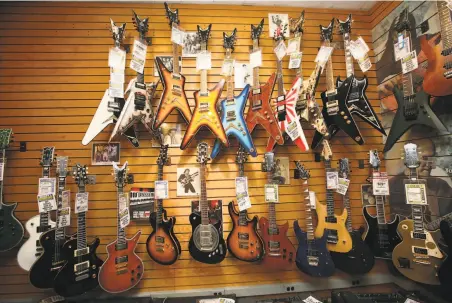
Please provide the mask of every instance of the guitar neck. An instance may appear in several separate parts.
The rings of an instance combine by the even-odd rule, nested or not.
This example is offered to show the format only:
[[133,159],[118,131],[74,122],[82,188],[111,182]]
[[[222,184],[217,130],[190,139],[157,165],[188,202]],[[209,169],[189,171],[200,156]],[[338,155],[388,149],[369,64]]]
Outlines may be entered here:
[[[234,100],[234,87],[233,76],[228,74],[226,82],[227,90],[227,100]],[[226,59],[231,59],[231,49],[227,49],[226,52]]]
[[[295,37],[300,37],[300,42],[299,49],[296,51],[300,52],[303,48],[303,40],[302,33],[298,32],[295,35]],[[302,69],[302,65],[300,62],[300,66],[298,70],[297,68],[296,75],[296,76],[301,78],[303,79]]]
[[[343,196],[343,204],[346,210],[348,215],[346,221],[346,226],[348,231],[351,232],[353,231],[352,227],[351,214],[352,216],[351,212],[350,201],[348,191]],[[334,201],[333,202],[334,204]],[[333,211],[334,213],[334,210]]]
[[[200,92],[201,96],[205,96],[208,95],[208,85],[207,78],[208,72],[206,69],[202,69],[200,75],[201,80],[200,83]],[[207,51],[207,43],[203,42],[201,42],[201,51]]]
[[[239,225],[247,225],[247,210],[245,209],[246,210],[239,211]],[[239,177],[244,177],[244,164],[242,163],[240,163],[238,164],[239,168]]]
[[[375,197],[376,201],[376,205],[377,219],[378,224],[386,224],[385,209],[385,196],[377,195]],[[379,172],[379,169],[374,169],[373,168],[372,173],[377,172]]]
[[452,46],[452,37],[451,33],[452,31],[451,12],[448,7],[447,5],[447,1],[437,1],[438,15],[439,15],[441,32],[441,37],[443,45],[443,50],[447,50],[451,48]]
[[354,75],[354,68],[353,59],[350,50],[350,33],[344,33],[343,36],[344,41],[344,45],[346,64],[346,71],[347,77]]
[[[77,218],[77,249],[81,249],[86,248],[87,244],[86,229],[86,212],[79,212]],[[86,189],[85,185],[79,185],[79,193],[85,193]]]
[[[417,205],[413,204],[411,205],[412,213],[412,217],[414,228],[414,233],[424,233],[425,231],[423,221],[424,217],[423,210],[423,206],[421,205]],[[414,182],[418,181],[418,177],[417,170],[416,168],[410,168],[410,170],[409,177],[412,182],[414,181]]]
[[65,238],[65,227],[60,227],[59,224],[59,216],[60,218],[59,212],[62,209],[63,205],[63,191],[65,190],[66,182],[66,176],[59,176],[58,179],[58,201],[56,214],[57,228],[55,234],[55,240],[64,240]]
[[[405,74],[402,73],[402,79],[403,91],[404,97],[408,97],[413,95],[414,93],[413,82],[412,77],[412,73],[410,72]],[[412,49],[411,46],[411,36],[409,31],[404,30],[403,33],[403,37],[409,37],[410,49]],[[408,100],[406,101],[410,101],[412,100]]]
[[[273,202],[269,202],[269,225],[269,229],[274,231],[275,233],[277,232],[276,215],[275,203]],[[267,183],[269,184],[273,184],[273,168],[267,168]]]
[[[137,73],[137,83],[143,84],[145,83],[144,80],[144,72],[143,70],[143,74],[142,74],[138,72]],[[147,45],[146,38],[145,36],[140,34],[140,40],[142,43]]]
[[[253,70],[253,87],[254,89],[258,89],[260,87],[259,76],[259,67],[254,67]],[[259,40],[257,39],[253,39],[253,51],[257,51],[259,48]]]
[[[163,221],[163,200],[161,199],[156,199],[156,224],[158,225],[162,223]],[[159,181],[163,180],[163,165],[158,165],[158,179]]]
[[[333,66],[332,59],[333,57],[332,54],[326,64],[326,75],[327,91],[332,91],[335,89],[334,78],[333,70]],[[329,47],[331,46],[330,40],[325,40],[324,42],[324,46]]]
[[209,209],[207,198],[206,188],[205,169],[206,166],[205,163],[201,163],[200,172],[200,182],[201,188],[200,199],[199,206],[200,204],[201,218],[201,224],[204,225],[208,225],[209,223],[208,209]]
[[178,44],[174,43],[172,43],[172,47],[173,65],[173,74],[180,74],[179,57],[179,51]]
[[306,214],[305,225],[306,223],[306,231],[308,240],[314,240],[314,231],[315,227],[313,223],[312,215],[312,211],[311,207],[309,190],[308,181],[308,179],[304,180],[303,179],[302,189],[304,197]]
[[[47,226],[49,225],[49,221],[50,213],[48,212],[44,212],[46,213],[40,213],[40,226],[43,227]],[[49,178],[50,176],[50,167],[48,166],[44,166],[43,169],[43,178]]]
[[126,239],[125,228],[122,228],[120,222],[120,203],[119,201],[120,195],[124,193],[124,189],[122,185],[118,185],[117,190],[117,207],[118,211],[117,226],[117,245],[120,246],[125,246],[127,242]]
[[277,59],[277,74],[278,92],[278,96],[284,96],[285,94],[283,78],[282,64],[282,60]]
[[[326,196],[327,202],[326,200],[327,208],[327,216],[330,217],[334,217],[335,213],[334,212],[334,197],[333,190],[327,188],[326,191]],[[327,172],[331,170],[331,160],[324,160],[326,172]]]

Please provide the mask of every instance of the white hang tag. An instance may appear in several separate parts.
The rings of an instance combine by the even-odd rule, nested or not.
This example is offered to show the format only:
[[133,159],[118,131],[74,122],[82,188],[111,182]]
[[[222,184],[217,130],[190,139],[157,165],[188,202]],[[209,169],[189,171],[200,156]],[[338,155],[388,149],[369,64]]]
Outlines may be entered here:
[[137,38],[134,42],[132,55],[132,59],[130,62],[130,68],[135,71],[142,74],[144,73],[145,61],[146,61],[147,45],[139,40]]
[[237,302],[233,299],[227,298],[219,298],[219,303],[234,303]]
[[372,183],[373,195],[377,195],[386,196],[390,195],[389,188],[389,183],[388,176],[386,172],[373,172],[372,181]]
[[109,84],[109,96],[112,98],[123,98],[124,96],[124,83],[119,83],[110,81]]
[[127,195],[123,193],[118,195],[119,203],[119,213],[120,223],[120,227],[123,228],[129,225],[130,223],[130,216],[129,209],[127,203]]
[[155,199],[168,199],[169,197],[168,181],[166,180],[158,180],[156,181],[155,182]]
[[63,209],[65,207],[70,207],[70,190],[66,190],[62,192],[62,205]]
[[248,182],[247,177],[236,177],[235,181],[236,195],[244,193],[248,193]]
[[425,205],[427,204],[427,200],[426,189],[425,184],[405,184],[406,203],[409,204],[421,205]]
[[53,194],[55,193],[56,183],[56,179],[54,178],[40,178],[39,181],[39,186],[38,195]]
[[3,181],[4,169],[4,163],[0,163],[0,181]]
[[58,211],[58,219],[57,226],[60,227],[65,227],[70,226],[70,217],[71,211],[70,207],[65,207],[56,211]]
[[39,213],[46,213],[57,209],[57,206],[54,194],[53,193],[50,193],[46,194],[38,194],[37,198],[38,202]]
[[246,194],[248,193],[241,193],[236,196],[237,200],[237,204],[238,204],[239,211],[243,211],[249,208],[251,208],[251,202],[249,196]]
[[115,47],[111,48],[110,47],[108,62],[108,66],[112,68],[120,69],[124,70],[125,68],[126,56],[126,52],[123,50],[119,48]]
[[184,44],[185,35],[186,35],[185,31],[173,24],[172,28],[171,41],[181,46],[185,45]]
[[395,61],[398,61],[405,57],[411,52],[409,40],[409,37],[407,37],[399,42],[395,43],[394,46],[394,51]]
[[310,296],[304,300],[303,301],[303,302],[308,303],[322,303],[322,302],[311,296]]
[[301,37],[294,37],[296,38],[291,38],[288,43],[287,49],[286,50],[286,54],[289,55],[290,55],[295,52],[299,52],[301,41]]
[[276,184],[265,184],[265,200],[268,204],[268,202],[275,203],[279,202],[278,185]]
[[398,42],[398,46],[401,50],[404,46],[404,38],[402,33],[398,33],[398,37],[397,38]]
[[110,82],[118,83],[122,83],[122,85],[125,81],[125,77],[124,70],[117,69],[111,68],[110,69]]
[[87,192],[83,192],[85,193],[76,193],[75,204],[75,211],[74,211],[76,214],[88,211],[88,201],[89,193]]
[[350,182],[350,180],[348,179],[342,178],[338,178],[338,184],[336,192],[337,192],[342,195],[345,195],[348,189]]
[[290,59],[288,68],[291,69],[296,69],[300,67],[301,66],[302,56],[303,53],[301,52],[294,52],[290,55]]
[[336,190],[338,186],[338,173],[335,171],[327,171],[327,189]]
[[197,71],[204,70],[210,70],[212,66],[211,57],[211,52],[209,51],[202,51],[197,55],[196,60],[196,67]]
[[309,197],[310,205],[311,209],[316,209],[316,196],[314,191],[309,191]]
[[410,298],[407,298],[404,303],[421,303]]
[[333,51],[333,47],[321,46],[321,47],[314,61],[319,64],[322,69],[324,69],[323,68],[329,59]]
[[370,50],[370,49],[367,44],[361,36],[359,36],[354,43],[359,45],[361,49],[363,49],[365,53],[369,52]]
[[357,60],[359,64],[360,68],[363,71],[361,72],[365,72],[367,71],[371,68],[372,64],[368,55],[366,54],[364,58],[358,59]]
[[403,74],[409,73],[410,72],[418,68],[418,62],[416,52],[414,49],[413,51],[406,56],[407,57],[402,58],[401,63],[402,61],[402,70]]
[[287,48],[284,41],[282,39],[279,44],[274,48],[274,52],[276,55],[278,59],[278,60],[282,60],[286,54]]
[[262,66],[262,51],[260,48],[256,50],[251,52],[250,55],[249,60],[251,68],[259,67]]
[[228,77],[233,75],[235,60],[233,59],[224,59],[221,72],[221,75]]
[[303,132],[301,125],[298,119],[299,118],[296,118],[287,125],[286,129],[286,133],[288,134],[292,141],[294,141],[298,138],[300,137]]

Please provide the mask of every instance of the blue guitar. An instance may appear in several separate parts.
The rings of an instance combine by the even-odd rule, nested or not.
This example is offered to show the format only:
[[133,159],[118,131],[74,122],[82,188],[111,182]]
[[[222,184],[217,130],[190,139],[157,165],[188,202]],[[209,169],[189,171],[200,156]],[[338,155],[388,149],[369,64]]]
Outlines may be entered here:
[[[227,137],[231,136],[235,136],[239,142],[250,155],[254,157],[257,157],[257,152],[243,116],[248,97],[250,86],[246,85],[242,92],[238,96],[234,96],[234,87],[232,75],[227,76],[227,98],[221,101],[221,121]],[[224,47],[226,50],[226,59],[230,59],[233,50],[236,37],[237,30],[235,28],[231,35],[227,35],[223,32]],[[221,147],[221,142],[217,138],[212,150],[211,157],[212,159],[216,157],[220,151]]]

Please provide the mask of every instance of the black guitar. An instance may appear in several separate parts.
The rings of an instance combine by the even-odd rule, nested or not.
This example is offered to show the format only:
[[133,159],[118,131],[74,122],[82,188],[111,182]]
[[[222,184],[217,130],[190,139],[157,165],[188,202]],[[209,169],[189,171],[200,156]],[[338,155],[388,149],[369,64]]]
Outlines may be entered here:
[[197,150],[198,150],[197,160],[200,164],[200,175],[201,191],[199,204],[201,215],[195,212],[191,214],[189,220],[192,227],[192,235],[189,242],[189,252],[194,259],[200,262],[211,264],[219,263],[224,260],[227,250],[222,231],[222,222],[220,220],[214,225],[209,222],[208,208],[209,209],[206,190],[205,167],[208,160],[208,145],[204,141],[198,144]]
[[[334,128],[337,128],[342,130],[356,142],[361,145],[364,143],[362,136],[349,110],[347,102],[354,77],[348,77],[342,82],[340,86],[336,87],[334,81],[332,61],[332,55],[326,64],[326,73],[327,91],[322,92],[321,96],[323,104],[322,114],[328,129],[328,133],[331,133]],[[334,20],[333,18],[328,27],[320,26],[321,32],[321,38],[323,41],[323,46],[330,47],[332,39]],[[317,148],[322,141],[324,136],[320,132],[316,131],[313,138],[311,146],[313,149]]]
[[[406,74],[402,74],[402,79],[403,89],[401,90],[396,86],[394,86],[393,92],[397,102],[398,106],[392,125],[383,150],[385,152],[389,151],[401,136],[410,128],[414,125],[424,125],[438,130],[441,132],[448,132],[447,129],[431,108],[430,103],[430,96],[422,90],[417,92],[414,91],[412,75],[410,72]],[[396,27],[397,32],[405,37],[410,37],[410,42],[411,44],[410,24],[408,18],[408,10],[404,9],[400,15]]]
[[0,252],[7,251],[17,246],[21,241],[24,235],[24,228],[17,218],[15,217],[14,212],[17,206],[17,203],[9,204],[3,204],[3,194],[4,174],[6,162],[6,150],[12,141],[12,129],[0,129],[0,143],[1,163],[4,170],[0,169],[0,242]]
[[[62,250],[63,259],[67,261],[57,275],[54,282],[54,288],[56,293],[65,297],[69,297],[79,295],[95,288],[99,285],[98,280],[98,273],[103,261],[97,257],[96,250],[100,243],[99,238],[96,238],[87,246],[86,227],[86,212],[79,212],[77,218],[77,237],[68,241],[63,245]],[[79,193],[86,193],[85,188],[86,184],[94,184],[94,179],[87,176],[88,167],[77,164],[73,170],[73,174],[75,181],[78,185]]]
[[[363,207],[363,214],[368,226],[368,229],[365,235],[364,239],[366,243],[370,248],[376,258],[379,258],[392,260],[392,252],[395,246],[402,241],[397,232],[397,229],[400,219],[399,215],[395,214],[395,219],[391,222],[386,222],[385,209],[385,196],[377,195],[375,196],[376,202],[376,217],[372,217],[368,212],[368,206]],[[377,150],[370,150],[370,165],[372,169],[372,173],[379,171],[380,161]]]
[[[357,230],[353,230],[351,220],[351,212],[348,191],[343,197],[344,205],[347,210],[348,214],[346,225],[352,239],[352,249],[346,253],[331,252],[331,255],[337,268],[352,275],[361,275],[370,271],[373,267],[375,263],[375,259],[373,254],[368,245],[362,240],[363,228]],[[349,166],[349,162],[347,158],[339,159],[339,177],[348,179],[350,173]]]
[[335,270],[335,266],[331,257],[330,253],[327,248],[327,232],[325,232],[321,238],[315,238],[315,227],[312,217],[313,212],[311,208],[308,184],[308,179],[311,177],[309,171],[298,161],[296,161],[295,179],[303,179],[303,184],[304,202],[306,206],[306,230],[302,231],[299,225],[298,220],[294,221],[294,231],[299,243],[296,256],[296,264],[299,269],[310,276],[319,277],[327,277],[332,275]]
[[448,256],[444,262],[441,265],[438,271],[438,277],[440,281],[442,287],[446,293],[450,293],[452,284],[452,256],[451,258],[452,250],[452,222],[448,220],[442,220],[440,224],[440,228],[442,236],[448,247]]

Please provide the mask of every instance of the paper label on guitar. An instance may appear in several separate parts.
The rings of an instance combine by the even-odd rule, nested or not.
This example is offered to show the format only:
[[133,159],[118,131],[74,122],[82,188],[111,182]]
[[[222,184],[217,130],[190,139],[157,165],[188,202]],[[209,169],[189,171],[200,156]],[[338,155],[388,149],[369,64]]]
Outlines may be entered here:
[[361,72],[365,72],[367,71],[371,68],[372,64],[370,60],[370,59],[366,53],[365,57],[357,60],[359,64],[360,68],[363,71]]
[[322,302],[311,296],[310,296],[304,300],[303,301],[303,302],[308,303],[322,303]]
[[314,191],[309,191],[309,197],[310,205],[311,209],[316,209],[316,195]]
[[219,298],[219,303],[234,303],[237,302],[233,299],[227,298]]
[[58,219],[57,226],[60,227],[65,227],[70,226],[70,215],[71,211],[70,207],[65,207],[56,211],[60,212],[58,214]]
[[177,44],[181,46],[185,45],[184,44],[185,35],[186,35],[185,31],[177,26],[176,24],[173,24],[172,28],[171,39],[172,42]]
[[88,201],[89,193],[87,192],[83,192],[85,193],[76,193],[75,202],[75,209],[74,211],[76,214],[88,211]]
[[409,40],[409,37],[407,37],[403,39],[403,42],[398,42],[394,44],[394,51],[395,61],[398,61],[405,57],[411,52]]
[[256,50],[251,52],[250,55],[249,59],[251,68],[258,67],[262,66],[262,51],[260,48]]
[[168,181],[166,180],[158,180],[156,181],[155,182],[155,199],[168,199],[169,197]]
[[301,66],[302,56],[303,53],[301,52],[294,52],[290,55],[290,59],[288,68],[291,69],[296,69],[300,67]]
[[108,60],[108,66],[112,68],[115,68],[124,70],[125,68],[126,56],[126,52],[123,50],[119,48],[115,47],[111,48],[110,48]]
[[410,72],[418,68],[418,62],[416,52],[414,49],[412,52],[407,55],[407,56],[402,58],[402,70],[403,74],[409,73]]
[[338,185],[336,191],[337,192],[342,195],[345,195],[347,192],[350,182],[350,180],[345,178],[338,178]]
[[248,193],[248,186],[247,177],[236,177],[235,183],[236,187],[236,195],[239,211],[242,211],[247,209],[251,207],[251,202]]
[[425,184],[405,184],[406,203],[409,204],[422,205],[426,205],[427,203],[426,187]]
[[275,203],[279,202],[278,184],[265,184],[265,200],[267,203],[270,202]]
[[212,66],[211,57],[211,52],[209,51],[202,51],[197,55],[196,60],[196,67],[197,71],[204,70],[210,70]]
[[143,74],[145,65],[147,49],[147,45],[139,40],[137,38],[134,42],[132,55],[132,59],[130,63],[130,68],[139,73]]
[[62,192],[62,207],[70,207],[70,190],[66,190]]
[[321,46],[321,47],[314,61],[315,62],[319,64],[322,70],[329,59],[332,53],[334,48],[333,47]]
[[112,98],[122,98],[124,97],[124,93],[123,89],[124,89],[123,83],[114,82],[110,81],[109,84],[109,96]]
[[301,136],[302,132],[303,132],[299,119],[295,119],[292,121],[287,125],[286,132],[288,134],[292,141],[294,141]]
[[239,211],[243,211],[252,207],[251,202],[249,197],[247,193],[242,193],[236,195]]
[[388,176],[386,172],[373,172],[372,181],[372,185],[373,195],[377,195],[386,196],[390,194],[389,191],[389,183]]
[[290,55],[295,52],[299,52],[301,41],[301,37],[294,37],[296,38],[292,38],[289,40],[286,52],[287,55]]
[[118,212],[119,210],[120,226],[122,229],[130,224],[130,216],[129,209],[127,203],[127,194],[123,193],[122,193],[118,195],[119,207]]
[[3,181],[4,169],[4,163],[0,163],[0,181]]
[[122,83],[122,88],[125,81],[125,79],[124,70],[117,69],[111,68],[110,69],[110,82],[117,83]]
[[39,213],[46,213],[50,211],[58,209],[57,208],[57,206],[54,194],[52,193],[48,193],[50,194],[39,194],[37,197],[38,203]]
[[278,60],[282,60],[286,54],[287,48],[284,41],[282,39],[279,44],[274,48],[274,52],[276,55],[278,59]]
[[39,187],[38,194],[40,195],[49,194],[53,194],[55,193],[56,183],[56,179],[54,178],[40,178],[39,181]]
[[338,177],[338,172],[334,171],[327,171],[326,176],[327,174],[327,189],[336,190],[338,187],[338,182],[339,184]]
[[232,76],[233,74],[234,67],[235,61],[234,59],[224,59],[221,72],[221,75],[226,76]]

